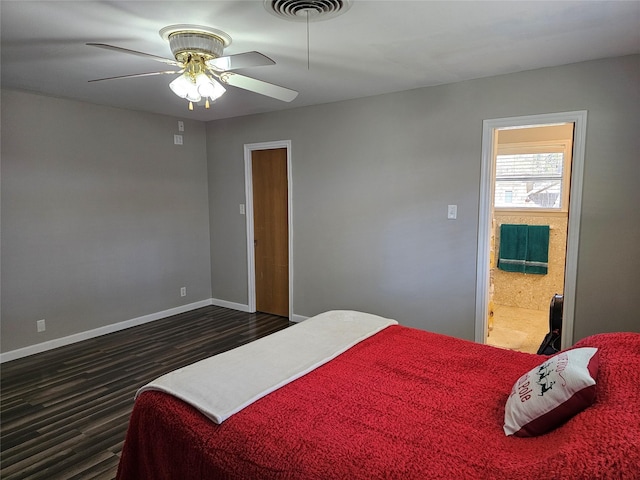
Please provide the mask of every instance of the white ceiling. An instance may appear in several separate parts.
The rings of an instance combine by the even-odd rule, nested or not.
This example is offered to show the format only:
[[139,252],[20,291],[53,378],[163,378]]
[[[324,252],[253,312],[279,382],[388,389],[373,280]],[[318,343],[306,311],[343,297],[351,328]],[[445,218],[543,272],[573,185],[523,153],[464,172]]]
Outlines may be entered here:
[[[205,121],[336,101],[613,56],[640,53],[640,1],[388,1],[354,0],[343,15],[323,21],[309,22],[309,41],[307,45],[307,23],[284,20],[266,12],[263,0],[207,1],[40,1],[2,0],[0,4],[1,26],[1,86],[119,107]],[[167,69],[162,63],[84,45],[88,42],[106,43],[172,59],[168,44],[159,36],[159,29],[172,24],[196,24],[225,31],[233,40],[225,55],[256,50],[274,59],[277,65],[244,69],[241,73],[300,91],[299,96],[290,104],[232,87],[208,111],[200,106],[189,113],[186,101],[175,96],[167,86],[173,77],[164,75],[89,83],[90,79]]]

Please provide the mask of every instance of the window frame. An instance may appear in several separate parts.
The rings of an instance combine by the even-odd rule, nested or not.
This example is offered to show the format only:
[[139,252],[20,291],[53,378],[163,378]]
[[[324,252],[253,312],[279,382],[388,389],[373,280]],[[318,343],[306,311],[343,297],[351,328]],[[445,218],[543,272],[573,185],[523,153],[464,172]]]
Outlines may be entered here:
[[[571,169],[572,147],[572,141],[547,140],[547,141],[513,143],[507,144],[498,144],[496,150],[496,155],[494,159],[494,167],[492,199],[493,209],[498,212],[512,212],[567,213],[569,209]],[[500,207],[495,205],[495,189],[497,180],[496,175],[497,155],[504,155],[530,154],[541,153],[557,153],[559,152],[563,153],[563,170],[561,182],[561,206],[557,208],[533,207]]]

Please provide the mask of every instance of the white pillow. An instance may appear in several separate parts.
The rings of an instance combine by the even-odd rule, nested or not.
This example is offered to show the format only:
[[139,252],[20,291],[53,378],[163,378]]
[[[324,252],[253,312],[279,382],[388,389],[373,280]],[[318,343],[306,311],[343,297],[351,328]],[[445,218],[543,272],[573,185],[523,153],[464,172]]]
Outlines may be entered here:
[[536,436],[547,432],[558,426],[593,403],[595,399],[595,391],[598,366],[597,348],[585,347],[564,351],[555,355],[521,377],[514,385],[505,407],[505,419],[503,427],[506,435],[525,437]]

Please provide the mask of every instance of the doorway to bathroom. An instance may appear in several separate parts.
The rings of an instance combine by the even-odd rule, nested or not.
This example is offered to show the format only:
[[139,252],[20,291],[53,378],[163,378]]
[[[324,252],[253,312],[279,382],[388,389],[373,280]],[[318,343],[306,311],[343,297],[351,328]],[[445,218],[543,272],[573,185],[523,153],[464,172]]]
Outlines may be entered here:
[[[476,341],[510,349],[535,353],[549,330],[549,308],[552,297],[557,293],[565,296],[562,338],[562,346],[572,345],[573,316],[584,150],[584,137],[586,129],[586,111],[491,120],[485,120],[483,128],[483,158],[479,223],[478,268],[476,310]],[[513,231],[523,232],[527,229],[544,232],[539,249],[545,247],[545,258],[511,260],[499,262],[502,241],[503,253],[513,246],[506,242],[513,241]],[[527,265],[544,265],[530,269]]]
[[[574,123],[497,129],[493,160],[493,197],[491,224],[491,243],[489,273],[489,295],[487,344],[532,353],[536,353],[549,328],[549,304],[555,294],[563,295],[569,206],[569,193]],[[512,249],[511,255],[516,253],[519,232],[529,251],[539,250],[540,258],[522,258],[522,263],[511,258],[505,259],[505,250]],[[527,238],[526,233],[530,229],[537,237]],[[533,261],[547,264],[529,268]]]

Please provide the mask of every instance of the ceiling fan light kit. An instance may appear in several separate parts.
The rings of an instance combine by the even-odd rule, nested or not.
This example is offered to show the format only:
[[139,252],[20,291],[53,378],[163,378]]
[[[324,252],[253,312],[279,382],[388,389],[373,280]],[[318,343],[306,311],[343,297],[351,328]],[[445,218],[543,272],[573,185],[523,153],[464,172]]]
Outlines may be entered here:
[[169,87],[176,95],[189,101],[189,109],[193,111],[193,103],[199,102],[205,97],[205,108],[210,108],[209,100],[213,102],[227,91],[220,83],[206,73],[208,67],[207,62],[222,56],[224,48],[231,44],[231,37],[221,31],[206,27],[180,24],[168,26],[160,30],[160,36],[168,42],[175,59],[185,65],[185,72],[170,83]]
[[169,84],[170,89],[178,96],[186,99],[191,102],[199,102],[203,98],[209,99],[214,101],[225,93],[226,89],[218,82],[203,72],[194,75],[190,72],[186,72],[175,79]]
[[100,43],[86,43],[88,45],[147,58],[181,68],[180,70],[145,73],[98,79],[89,82],[105,80],[138,77],[165,74],[180,74],[169,85],[171,91],[179,97],[189,101],[189,110],[193,110],[193,104],[205,99],[205,108],[209,108],[210,104],[226,92],[225,84],[240,88],[288,102],[296,98],[298,92],[273,84],[235,73],[235,69],[276,64],[273,60],[257,52],[249,52],[223,57],[224,48],[231,44],[231,37],[220,30],[202,26],[180,24],[168,26],[160,30],[160,36],[168,42],[175,60],[168,59],[145,53]]

